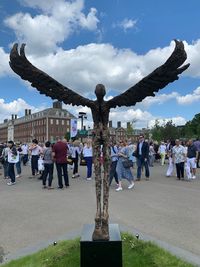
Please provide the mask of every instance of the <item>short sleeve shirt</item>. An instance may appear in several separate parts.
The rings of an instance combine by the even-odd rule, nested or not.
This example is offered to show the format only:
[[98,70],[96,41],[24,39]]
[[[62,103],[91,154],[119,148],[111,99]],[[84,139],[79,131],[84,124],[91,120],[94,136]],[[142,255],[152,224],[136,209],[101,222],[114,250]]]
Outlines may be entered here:
[[56,163],[66,163],[67,161],[66,162],[67,152],[67,144],[61,141],[59,141],[55,144],[54,145],[52,150],[55,154]]

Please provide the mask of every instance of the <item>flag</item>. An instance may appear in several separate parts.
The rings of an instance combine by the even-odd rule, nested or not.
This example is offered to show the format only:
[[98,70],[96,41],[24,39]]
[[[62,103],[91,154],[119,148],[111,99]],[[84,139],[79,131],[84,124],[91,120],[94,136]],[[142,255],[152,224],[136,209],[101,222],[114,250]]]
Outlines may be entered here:
[[71,124],[70,137],[72,138],[76,136],[77,134],[77,120],[75,119],[71,119]]

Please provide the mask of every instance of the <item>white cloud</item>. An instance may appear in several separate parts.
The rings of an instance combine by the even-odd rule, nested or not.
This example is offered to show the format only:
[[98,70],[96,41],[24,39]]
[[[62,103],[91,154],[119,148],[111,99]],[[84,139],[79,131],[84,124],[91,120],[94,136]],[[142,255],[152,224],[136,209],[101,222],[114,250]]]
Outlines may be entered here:
[[191,94],[187,94],[184,96],[177,96],[177,100],[178,104],[185,105],[189,105],[195,102],[199,102],[200,100],[200,87],[198,87],[198,88],[194,90]]
[[10,71],[10,68],[8,63],[9,61],[9,55],[5,53],[4,49],[1,46],[0,48],[0,77],[3,76],[7,75]]
[[11,115],[14,114],[18,116],[19,117],[24,116],[24,113],[25,109],[31,109],[33,113],[37,112],[47,107],[44,105],[43,105],[39,107],[35,107],[29,104],[24,100],[22,98],[18,98],[18,99],[12,101],[8,103],[6,103],[4,99],[0,99],[0,122],[3,122],[4,119],[11,119]]
[[147,108],[152,105],[160,105],[164,104],[164,103],[177,98],[178,96],[179,98],[179,94],[177,92],[173,92],[169,94],[159,94],[154,97],[147,97],[143,100],[141,104],[137,104],[142,106],[146,108]]
[[125,18],[125,19],[117,24],[119,27],[123,28],[124,31],[128,31],[127,30],[135,27],[137,22],[137,20],[134,20]]
[[97,11],[95,8],[91,8],[88,14],[85,15],[82,11],[84,7],[84,0],[68,1],[61,0],[57,1],[37,1],[30,1],[24,0],[23,3],[33,8],[37,8],[41,9],[43,13],[38,15],[32,16],[28,13],[25,14],[21,12],[14,15],[5,19],[5,24],[9,27],[15,32],[18,42],[26,42],[31,52],[36,55],[42,55],[47,54],[58,49],[58,45],[68,38],[78,27],[93,31],[97,29],[97,24],[99,21],[96,15]]
[[150,128],[152,128],[155,124],[156,120],[159,124],[159,125],[163,126],[164,125],[169,121],[172,121],[173,124],[177,126],[181,125],[185,125],[186,121],[186,119],[180,116],[176,116],[178,117],[164,118],[154,118],[154,119],[149,121],[148,126]]

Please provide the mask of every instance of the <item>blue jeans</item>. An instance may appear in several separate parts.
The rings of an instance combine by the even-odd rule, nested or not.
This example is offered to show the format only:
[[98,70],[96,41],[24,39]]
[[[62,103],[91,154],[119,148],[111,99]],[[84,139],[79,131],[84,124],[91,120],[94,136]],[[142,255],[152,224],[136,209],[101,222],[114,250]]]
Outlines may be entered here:
[[90,178],[92,175],[92,157],[85,157],[84,159],[86,160],[87,172],[87,178]]
[[114,177],[117,184],[119,183],[118,180],[118,176],[116,171],[117,161],[116,159],[116,161],[112,161],[111,163],[110,170],[109,183],[109,187],[111,185],[113,178]]
[[139,156],[138,155],[137,162],[137,179],[140,179],[141,177],[141,173],[143,165],[145,169],[145,177],[148,178],[149,178],[150,174],[149,171],[149,167],[148,160],[145,161],[143,157]]
[[22,158],[23,163],[24,167],[28,161],[28,154],[24,154]]
[[16,163],[16,167],[17,173],[19,176],[21,173],[21,161],[20,160]]
[[46,185],[46,180],[48,175],[48,185],[50,188],[52,183],[53,177],[53,171],[54,167],[53,163],[51,164],[44,163],[44,169],[42,177],[43,181],[43,185]]

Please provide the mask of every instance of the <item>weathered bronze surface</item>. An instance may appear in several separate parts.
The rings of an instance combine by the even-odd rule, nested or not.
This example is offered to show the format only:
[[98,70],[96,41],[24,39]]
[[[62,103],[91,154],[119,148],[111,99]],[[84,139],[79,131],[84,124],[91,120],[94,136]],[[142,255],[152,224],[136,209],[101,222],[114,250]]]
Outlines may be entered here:
[[[185,71],[189,66],[189,64],[180,67],[185,61],[187,57],[183,43],[180,41],[175,40],[176,45],[173,52],[166,62],[136,84],[121,94],[108,101],[103,100],[106,93],[104,85],[100,84],[96,85],[95,93],[97,98],[95,101],[85,98],[67,87],[64,86],[44,72],[32,65],[26,58],[24,49],[25,45],[23,43],[20,49],[20,53],[18,53],[18,44],[14,44],[10,54],[10,66],[14,72],[18,74],[21,78],[30,82],[32,86],[36,88],[40,93],[63,102],[67,104],[87,106],[91,109],[94,125],[93,147],[94,155],[94,164],[96,188],[96,199],[97,209],[95,219],[95,227],[93,235],[93,240],[109,240],[109,227],[108,220],[109,216],[108,211],[109,186],[108,182],[110,161],[108,144],[109,140],[108,125],[110,109],[119,106],[132,106],[141,101],[148,96],[155,96],[154,92],[157,92],[168,84],[178,79],[178,75]],[[104,170],[102,179],[100,158],[101,146],[103,149],[103,156],[104,160],[103,165]]]

